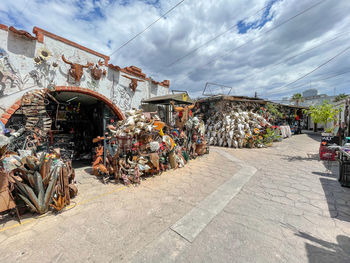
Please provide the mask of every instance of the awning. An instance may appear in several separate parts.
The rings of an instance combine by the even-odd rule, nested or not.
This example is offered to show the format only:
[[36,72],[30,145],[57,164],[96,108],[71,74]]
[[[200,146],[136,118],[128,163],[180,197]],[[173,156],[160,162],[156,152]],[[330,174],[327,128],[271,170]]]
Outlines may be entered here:
[[188,95],[187,93],[180,93],[178,94],[173,94],[161,96],[153,97],[149,99],[143,100],[142,99],[142,103],[157,104],[169,105],[171,101],[174,101],[175,104],[193,104],[194,102]]

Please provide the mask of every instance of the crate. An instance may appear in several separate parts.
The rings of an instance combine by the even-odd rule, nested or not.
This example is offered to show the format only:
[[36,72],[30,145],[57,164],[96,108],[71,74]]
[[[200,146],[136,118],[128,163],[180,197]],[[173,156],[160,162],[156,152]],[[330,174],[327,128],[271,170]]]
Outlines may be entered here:
[[339,167],[339,176],[338,180],[342,186],[350,187],[350,161],[341,161]]
[[320,145],[319,151],[320,159],[323,160],[331,161],[335,161],[335,151],[330,149],[329,150],[327,146]]

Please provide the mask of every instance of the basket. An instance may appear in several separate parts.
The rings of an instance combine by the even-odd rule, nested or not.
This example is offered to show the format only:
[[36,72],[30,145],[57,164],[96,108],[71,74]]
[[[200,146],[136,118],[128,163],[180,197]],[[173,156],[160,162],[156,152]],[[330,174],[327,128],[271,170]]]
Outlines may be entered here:
[[335,161],[335,151],[330,149],[326,146],[321,145],[319,149],[319,153],[320,157],[321,160],[334,161]]

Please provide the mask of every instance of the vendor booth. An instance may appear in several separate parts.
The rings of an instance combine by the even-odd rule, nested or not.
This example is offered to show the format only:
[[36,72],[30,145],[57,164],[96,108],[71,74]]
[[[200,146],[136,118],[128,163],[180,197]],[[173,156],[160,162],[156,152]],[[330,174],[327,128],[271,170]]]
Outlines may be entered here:
[[172,105],[190,105],[194,104],[194,101],[190,98],[186,92],[183,93],[166,95],[164,96],[159,96],[148,99],[142,100],[142,106],[141,104],[142,109],[146,112],[158,112],[158,114],[162,121],[170,125],[174,118],[172,115],[173,109]]

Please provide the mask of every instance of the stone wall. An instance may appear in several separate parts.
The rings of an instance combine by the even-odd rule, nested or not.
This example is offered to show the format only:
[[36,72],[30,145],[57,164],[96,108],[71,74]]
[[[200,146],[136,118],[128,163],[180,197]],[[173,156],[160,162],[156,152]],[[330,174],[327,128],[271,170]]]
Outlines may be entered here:
[[[158,82],[153,80],[145,75],[142,70],[134,66],[125,68],[121,68],[115,65],[109,64],[109,57],[36,27],[33,30],[34,35],[27,32],[0,24],[0,115],[3,122],[13,113],[13,105],[21,98],[24,93],[34,89],[41,89],[46,88],[53,89],[57,86],[64,87],[64,86],[79,87],[91,90],[106,97],[114,103],[121,111],[125,111],[131,108],[139,108],[142,99],[168,94],[169,90],[169,81]],[[71,67],[75,67],[77,72],[82,71],[82,75],[80,80],[69,74]],[[62,60],[62,54],[68,62],[84,66],[83,68],[79,66],[67,64]],[[47,58],[39,59],[39,57],[45,55],[45,52],[50,54]],[[102,77],[98,77],[100,71]],[[97,73],[94,78],[93,72]]]

